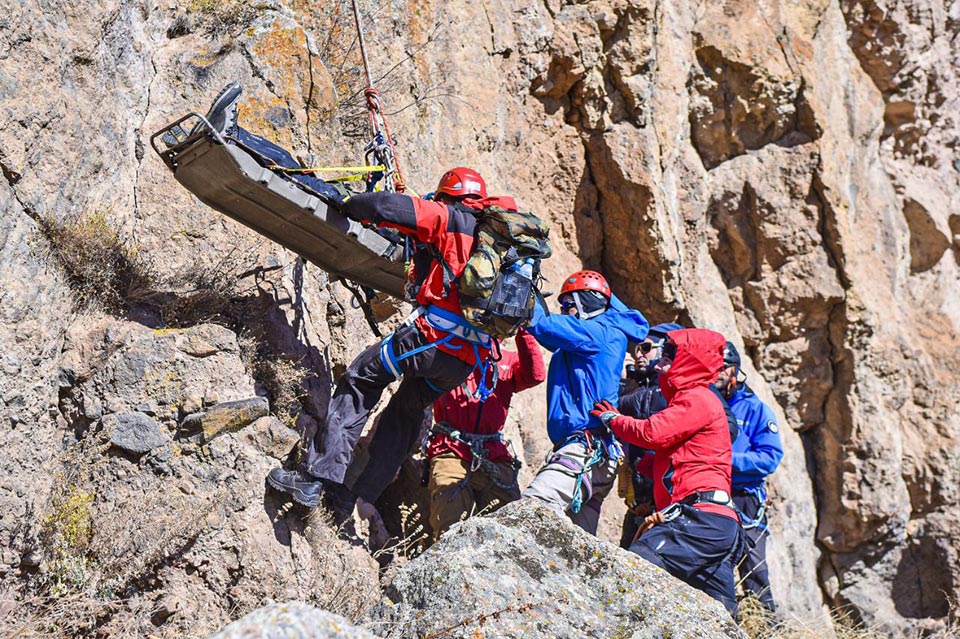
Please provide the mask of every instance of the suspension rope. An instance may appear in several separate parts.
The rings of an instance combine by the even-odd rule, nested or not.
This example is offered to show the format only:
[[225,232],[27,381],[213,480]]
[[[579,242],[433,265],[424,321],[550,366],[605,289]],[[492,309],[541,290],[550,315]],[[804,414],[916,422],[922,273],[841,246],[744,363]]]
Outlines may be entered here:
[[391,132],[382,106],[382,99],[378,91],[374,88],[367,53],[358,0],[353,0],[354,15],[357,29],[366,82],[364,93],[366,101],[370,126],[373,138],[364,151],[368,157],[372,155],[376,163],[384,166],[384,190],[402,193],[406,191],[406,186],[399,163]]

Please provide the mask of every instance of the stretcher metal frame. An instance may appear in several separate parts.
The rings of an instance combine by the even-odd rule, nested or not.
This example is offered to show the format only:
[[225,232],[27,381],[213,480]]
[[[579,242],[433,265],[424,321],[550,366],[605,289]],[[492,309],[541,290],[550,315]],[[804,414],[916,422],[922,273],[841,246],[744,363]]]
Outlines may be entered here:
[[[341,277],[403,299],[404,273],[402,247],[381,236],[374,230],[347,218],[304,187],[260,164],[254,155],[221,136],[201,114],[191,112],[153,134],[150,139],[151,146],[173,173],[176,180],[208,206],[296,253],[336,277]],[[199,122],[192,134],[165,149],[158,148],[157,139],[168,133],[176,139],[175,131],[181,135],[189,129],[179,126],[193,117]]]

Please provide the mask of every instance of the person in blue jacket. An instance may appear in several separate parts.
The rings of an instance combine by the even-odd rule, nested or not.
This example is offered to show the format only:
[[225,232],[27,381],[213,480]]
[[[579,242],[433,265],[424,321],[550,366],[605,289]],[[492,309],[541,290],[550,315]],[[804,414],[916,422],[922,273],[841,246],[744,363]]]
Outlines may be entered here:
[[561,314],[547,315],[540,304],[536,304],[534,317],[528,330],[542,346],[553,352],[547,375],[548,434],[554,446],[544,465],[523,493],[522,497],[541,499],[567,514],[576,525],[593,534],[597,531],[601,503],[614,485],[618,466],[623,457],[623,448],[608,429],[591,412],[597,397],[617,402],[622,367],[629,341],[640,342],[647,336],[649,324],[639,311],[629,309],[613,295],[605,278],[595,271],[580,271],[565,279],[559,297]]
[[732,470],[732,489],[734,501],[741,514],[742,523],[750,542],[748,552],[738,567],[744,590],[753,594],[772,612],[776,609],[770,586],[766,554],[766,540],[769,535],[766,511],[767,503],[766,478],[776,470],[784,454],[777,422],[772,410],[746,385],[741,369],[741,357],[735,346],[728,340],[724,352],[724,369],[718,378],[717,387],[721,389],[737,422],[739,434],[733,443]]

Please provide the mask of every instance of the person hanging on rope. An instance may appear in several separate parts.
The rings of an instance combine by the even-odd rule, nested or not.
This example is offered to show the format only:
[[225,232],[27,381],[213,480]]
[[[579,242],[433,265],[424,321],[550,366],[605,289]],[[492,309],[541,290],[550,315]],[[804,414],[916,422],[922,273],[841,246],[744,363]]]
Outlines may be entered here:
[[624,441],[654,451],[654,498],[657,511],[646,518],[630,550],[719,601],[736,617],[734,567],[743,554],[745,544],[738,514],[731,496],[731,438],[730,427],[721,396],[709,386],[715,382],[722,367],[724,339],[719,333],[706,329],[684,329],[669,332],[657,365],[658,381],[668,406],[646,419],[636,419],[621,414],[611,402],[604,400],[597,403],[592,414]]
[[766,555],[766,541],[768,536],[766,480],[777,468],[784,454],[776,418],[772,410],[750,389],[742,372],[740,353],[729,340],[724,349],[724,368],[716,384],[727,400],[739,426],[739,434],[732,446],[732,491],[749,543],[748,551],[738,568],[744,590],[756,596],[765,607],[775,613],[776,607],[770,586]]
[[[337,381],[324,424],[309,443],[307,457],[298,469],[274,468],[267,477],[268,484],[306,507],[316,507],[325,493],[336,522],[346,520],[353,509],[357,495],[342,484],[354,455],[354,448],[370,414],[385,388],[395,379],[402,382],[381,415],[381,422],[389,425],[393,445],[366,466],[374,473],[395,472],[417,439],[426,408],[439,397],[460,385],[477,367],[484,373],[499,356],[499,341],[464,317],[459,293],[460,275],[475,249],[479,213],[490,211],[493,218],[518,210],[512,197],[488,197],[484,179],[473,169],[457,167],[444,173],[431,200],[387,191],[347,194],[304,170],[282,172],[350,219],[392,230],[407,238],[415,267],[408,272],[416,276],[408,289],[417,307],[414,313],[386,338],[364,351]],[[222,141],[243,147],[270,169],[298,168],[295,158],[285,149],[238,126],[237,104],[243,88],[232,82],[218,95],[205,119]],[[535,277],[540,263],[532,256],[515,263],[512,283]],[[502,272],[490,281],[471,279],[473,300],[500,285]],[[365,470],[351,479],[363,484]],[[491,303],[500,303],[500,297],[490,296]],[[492,389],[482,387],[484,399]],[[540,254],[549,256],[548,246]],[[514,290],[503,288],[503,296]],[[379,495],[367,494],[371,501]],[[526,221],[525,214],[515,214]]]
[[[511,198],[488,198],[484,180],[474,171],[460,167],[443,174],[433,201],[387,192],[354,195],[341,205],[341,211],[350,218],[387,226],[430,246],[439,258],[431,262],[416,293],[417,311],[394,332],[362,353],[339,379],[327,411],[326,427],[318,430],[302,469],[273,468],[268,477],[269,484],[305,506],[317,506],[325,483],[331,495],[336,518],[345,517],[352,509],[354,496],[342,486],[355,446],[372,409],[389,383],[401,378],[402,382],[381,415],[381,424],[392,431],[393,446],[387,452],[389,461],[372,453],[366,472],[385,472],[385,465],[395,470],[418,439],[425,409],[442,395],[459,386],[474,369],[486,370],[490,351],[498,352],[498,342],[463,319],[456,286],[451,286],[447,269],[458,277],[473,249],[475,214],[494,201],[501,206],[516,208]],[[366,494],[371,502],[380,495]],[[357,482],[365,481],[362,473]]]
[[564,281],[559,298],[561,314],[547,315],[541,305],[537,305],[534,318],[528,330],[542,346],[553,352],[547,376],[548,434],[555,447],[532,482],[522,493],[522,497],[540,499],[566,513],[574,523],[592,534],[596,534],[602,501],[614,485],[618,466],[623,456],[622,448],[607,428],[590,413],[595,396],[617,401],[620,375],[629,341],[641,342],[648,333],[648,322],[639,311],[629,309],[613,294],[605,278],[597,272],[586,270],[572,274]]

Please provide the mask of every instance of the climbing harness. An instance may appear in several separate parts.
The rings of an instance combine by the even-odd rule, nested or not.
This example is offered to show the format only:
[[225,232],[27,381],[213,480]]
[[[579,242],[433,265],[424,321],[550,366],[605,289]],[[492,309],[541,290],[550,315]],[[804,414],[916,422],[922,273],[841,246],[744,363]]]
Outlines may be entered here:
[[[545,464],[539,472],[543,472],[552,465],[562,473],[574,478],[575,483],[569,508],[571,513],[578,514],[581,510],[584,504],[592,498],[592,485],[587,474],[596,466],[608,459],[615,460],[619,463],[623,456],[622,448],[615,438],[610,437],[609,441],[599,440],[590,430],[573,432],[559,443],[547,457]],[[586,449],[588,456],[582,465],[577,461],[558,452],[571,443],[581,443]]]
[[[522,464],[516,457],[513,450],[512,442],[504,437],[501,431],[489,434],[467,433],[453,427],[448,422],[438,422],[433,425],[424,441],[424,448],[434,436],[443,435],[468,447],[471,453],[471,463],[466,476],[459,482],[458,487],[462,487],[469,483],[470,477],[476,470],[481,469],[486,473],[494,485],[504,490],[511,490],[518,489],[518,475]],[[485,445],[492,442],[504,443],[510,451],[510,464],[513,470],[513,477],[510,483],[500,480],[498,464],[488,459],[488,451]]]
[[[454,338],[458,338],[471,345],[474,353],[474,370],[481,369],[484,380],[489,366],[500,359],[499,346],[496,340],[471,325],[458,315],[434,305],[419,307],[404,320],[398,329],[412,325],[417,318],[422,316],[430,326],[447,334],[442,338],[419,347],[398,356],[394,353],[393,341],[397,331],[390,334],[381,342],[380,349],[381,363],[398,381],[403,375],[399,365],[401,361],[426,351],[443,345],[452,350],[459,350],[464,345],[451,343]],[[481,401],[485,401],[492,393],[494,389],[485,385],[482,380],[478,390]],[[498,353],[496,357],[491,356],[481,358],[479,349],[482,347]],[[442,393],[446,390],[436,387],[429,379],[424,379],[425,383],[436,392]]]

